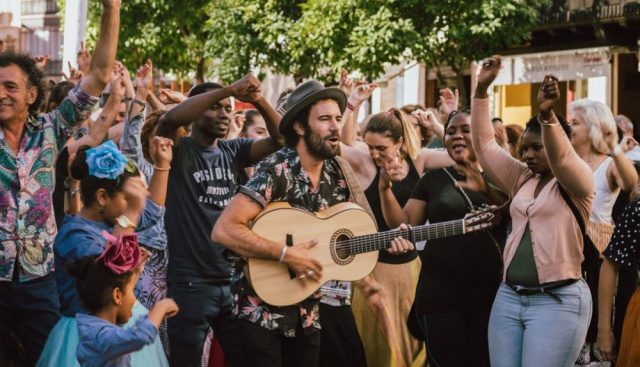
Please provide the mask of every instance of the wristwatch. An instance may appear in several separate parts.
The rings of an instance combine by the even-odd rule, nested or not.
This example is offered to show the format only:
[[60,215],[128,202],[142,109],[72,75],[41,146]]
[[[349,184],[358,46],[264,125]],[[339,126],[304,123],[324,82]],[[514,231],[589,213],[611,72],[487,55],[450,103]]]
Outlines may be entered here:
[[130,228],[135,229],[136,225],[125,215],[120,215],[120,216],[116,218],[116,224],[120,226],[120,227],[124,229],[128,229]]

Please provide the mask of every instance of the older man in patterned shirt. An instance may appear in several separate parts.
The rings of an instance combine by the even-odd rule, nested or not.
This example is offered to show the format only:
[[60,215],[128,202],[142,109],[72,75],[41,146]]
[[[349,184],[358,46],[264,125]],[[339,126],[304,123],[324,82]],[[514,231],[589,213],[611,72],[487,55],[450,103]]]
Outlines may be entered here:
[[104,8],[101,24],[101,31],[88,75],[72,90],[56,110],[39,116],[35,116],[44,95],[42,77],[35,64],[28,56],[9,53],[0,54],[0,302],[0,365],[5,366],[9,364],[9,346],[12,333],[25,349],[23,365],[32,366],[39,356],[50,330],[59,318],[57,290],[53,274],[53,256],[52,247],[56,232],[52,201],[52,194],[54,187],[54,165],[58,155],[75,127],[89,116],[100,94],[110,79],[117,48],[119,24],[120,0],[102,0]]

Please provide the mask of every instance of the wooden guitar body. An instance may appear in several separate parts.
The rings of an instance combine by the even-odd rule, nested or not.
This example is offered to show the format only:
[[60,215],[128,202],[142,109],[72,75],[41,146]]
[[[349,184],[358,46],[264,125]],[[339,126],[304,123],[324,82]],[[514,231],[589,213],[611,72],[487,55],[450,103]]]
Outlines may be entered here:
[[286,203],[272,203],[254,221],[252,230],[263,238],[279,243],[290,245],[302,244],[315,239],[320,242],[311,250],[312,256],[320,262],[323,268],[321,280],[317,282],[309,278],[297,278],[284,263],[253,258],[247,260],[246,274],[250,283],[260,298],[268,304],[279,306],[296,304],[310,296],[326,282],[332,280],[352,281],[361,279],[368,275],[375,267],[378,257],[377,251],[351,255],[340,241],[356,236],[377,233],[376,222],[368,213],[354,203],[340,203],[318,213],[295,208]]

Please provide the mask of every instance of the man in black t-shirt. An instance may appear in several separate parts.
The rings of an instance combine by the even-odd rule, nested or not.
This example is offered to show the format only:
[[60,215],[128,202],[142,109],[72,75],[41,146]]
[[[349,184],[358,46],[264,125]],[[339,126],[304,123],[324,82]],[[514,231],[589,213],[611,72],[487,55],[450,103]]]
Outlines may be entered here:
[[[237,338],[234,322],[229,318],[231,311],[231,298],[229,286],[230,265],[222,255],[222,247],[209,238],[213,226],[235,192],[240,171],[257,162],[280,147],[278,140],[281,136],[278,131],[280,116],[266,101],[259,92],[259,81],[250,74],[227,87],[212,83],[204,83],[193,88],[188,99],[161,117],[157,129],[157,135],[175,138],[174,157],[169,178],[166,206],[165,225],[168,239],[169,257],[167,280],[169,297],[174,298],[181,310],[180,314],[168,321],[171,364],[175,366],[200,366],[204,342],[208,328],[212,327],[225,353],[226,359],[233,366],[244,366],[244,356]],[[252,102],[265,118],[270,136],[259,140],[245,139],[223,140],[228,133],[232,109],[231,96],[246,102]],[[176,139],[178,129],[193,122],[191,136]]]

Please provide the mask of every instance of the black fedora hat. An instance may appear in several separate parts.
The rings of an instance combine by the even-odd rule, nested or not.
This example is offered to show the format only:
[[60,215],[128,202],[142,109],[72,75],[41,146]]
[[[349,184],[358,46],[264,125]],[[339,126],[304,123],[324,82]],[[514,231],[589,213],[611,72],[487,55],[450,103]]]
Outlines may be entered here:
[[336,87],[327,87],[315,80],[310,80],[297,87],[288,97],[282,106],[285,112],[279,124],[279,129],[280,133],[285,134],[292,126],[298,114],[307,107],[317,101],[325,99],[333,99],[338,103],[341,113],[345,111],[347,103],[347,96],[342,90]]

